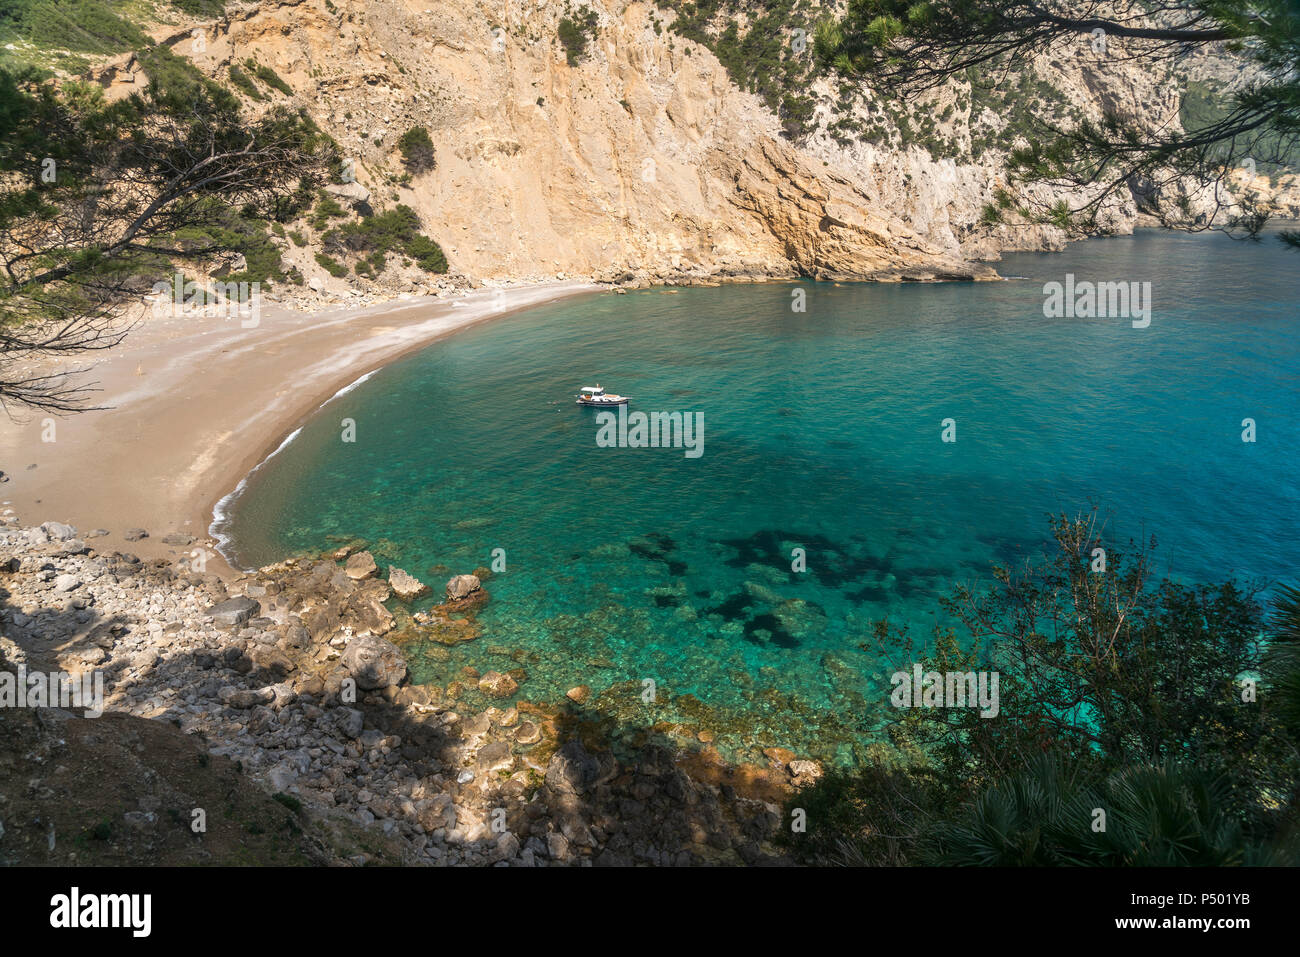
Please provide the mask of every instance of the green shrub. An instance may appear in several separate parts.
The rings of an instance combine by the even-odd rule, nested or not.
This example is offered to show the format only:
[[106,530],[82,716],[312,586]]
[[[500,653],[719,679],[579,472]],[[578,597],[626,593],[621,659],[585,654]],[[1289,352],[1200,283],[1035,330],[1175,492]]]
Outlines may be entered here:
[[235,118],[240,115],[241,109],[238,99],[229,89],[211,80],[186,58],[175,54],[166,46],[158,45],[137,52],[136,57],[149,80],[153,94],[165,108],[182,114],[186,109],[193,110],[197,103],[202,103],[213,112]]
[[348,215],[343,207],[327,192],[320,190],[317,195],[316,203],[312,218],[312,226],[318,230],[323,230],[328,227],[330,219],[340,218]]
[[808,0],[772,0],[756,5],[737,0],[705,0],[697,3],[666,0],[664,4],[678,14],[671,28],[674,32],[707,48],[715,54],[737,86],[760,97],[779,118],[787,138],[798,138],[809,130],[814,111],[814,101],[807,93],[810,83],[826,69],[807,49],[797,53],[794,48],[794,31],[800,29],[810,33],[815,25],[815,12]]
[[[1049,756],[1039,756],[1025,770],[987,789],[971,806],[949,820],[937,822],[927,833],[921,858],[927,863],[945,866],[1193,866],[1214,867],[1269,862],[1270,852],[1248,839],[1239,820],[1231,814],[1229,788],[1207,771],[1171,762],[1125,767],[1100,779],[1080,773]],[[1097,830],[1090,825],[1097,819],[1096,809],[1106,810],[1105,829]]]
[[248,75],[236,65],[230,65],[229,74],[232,85],[253,99],[260,101],[265,99]]
[[424,270],[431,273],[444,274],[448,272],[449,266],[444,254],[439,245],[431,239],[423,235],[418,235],[409,240],[405,248],[406,253]]
[[411,173],[417,175],[435,169],[436,161],[433,143],[427,130],[423,127],[418,126],[410,129],[399,138],[397,145],[402,154],[404,164]]
[[0,39],[24,39],[39,47],[71,50],[90,53],[113,53],[149,45],[150,40],[137,26],[120,16],[106,0],[6,0],[0,7]]
[[202,227],[188,227],[177,230],[171,237],[173,246],[199,258],[203,257],[205,250],[216,249],[233,250],[243,254],[246,264],[241,271],[215,275],[224,282],[257,282],[284,279],[284,274],[280,248],[271,239],[270,224],[235,210],[220,207],[212,202],[208,208],[214,221]]
[[325,269],[332,276],[336,278],[341,278],[347,275],[347,269],[331,257],[323,253],[316,253],[315,258],[316,262]]
[[277,90],[287,96],[293,96],[293,90],[272,68],[258,63],[251,58],[247,58],[243,66],[267,86]]
[[225,0],[168,0],[172,6],[185,13],[195,16],[217,17],[225,11]]
[[558,37],[566,52],[566,59],[569,66],[576,67],[585,54],[589,41],[595,38],[598,15],[594,10],[585,7],[571,15],[562,17],[558,25]]

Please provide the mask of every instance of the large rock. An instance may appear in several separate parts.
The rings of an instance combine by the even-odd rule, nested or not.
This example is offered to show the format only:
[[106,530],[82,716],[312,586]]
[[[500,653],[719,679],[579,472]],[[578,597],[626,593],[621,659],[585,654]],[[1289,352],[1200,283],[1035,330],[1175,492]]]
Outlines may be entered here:
[[373,634],[352,639],[347,646],[342,656],[342,664],[355,680],[359,688],[365,690],[377,690],[398,685],[406,675],[407,665],[398,648],[388,641]]
[[513,756],[507,743],[503,741],[492,741],[479,749],[477,756],[478,771],[485,774],[508,769],[513,765]]
[[364,723],[364,713],[357,709],[345,707],[335,708],[335,719],[336,725],[340,732],[350,739],[356,739],[362,734]]
[[345,200],[350,203],[356,208],[367,204],[370,198],[369,190],[356,181],[350,183],[338,184],[328,184],[324,187],[327,192],[335,197]]
[[389,571],[389,583],[395,595],[402,600],[409,601],[422,597],[430,592],[430,587],[405,571],[394,566]]
[[348,559],[345,566],[345,573],[353,580],[358,581],[369,578],[377,573],[377,565],[372,555],[366,550],[352,555]]
[[45,522],[40,527],[47,535],[49,541],[66,541],[76,537],[77,531],[75,527],[67,524],[55,522]]
[[451,600],[458,601],[466,598],[481,589],[481,581],[477,576],[470,574],[462,574],[454,577],[447,582],[446,589],[446,595]]
[[383,603],[389,599],[391,593],[388,584],[380,579],[371,579],[362,583],[354,594],[347,599],[341,619],[351,626],[355,634],[367,634],[382,635],[392,630],[394,626],[394,618]]
[[275,697],[275,690],[268,686],[258,689],[233,690],[223,696],[228,707],[243,710],[250,709],[258,705],[271,703]]
[[580,740],[575,738],[566,742],[556,751],[548,765],[545,777],[546,784],[553,791],[560,794],[580,794],[599,777],[600,769],[597,760],[587,752]]
[[259,613],[261,607],[259,602],[246,596],[239,596],[219,603],[209,608],[208,613],[218,627],[231,629],[241,626]]
[[36,526],[25,529],[22,534],[22,543],[29,545],[43,545],[50,541],[49,535],[45,528],[40,526]]

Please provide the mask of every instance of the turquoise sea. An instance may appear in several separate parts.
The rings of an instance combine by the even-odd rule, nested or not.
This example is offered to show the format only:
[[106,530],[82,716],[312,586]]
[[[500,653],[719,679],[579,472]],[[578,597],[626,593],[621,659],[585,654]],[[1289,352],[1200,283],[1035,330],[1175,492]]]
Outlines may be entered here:
[[[1300,566],[1300,336],[1300,256],[1277,244],[1153,232],[1074,245],[1064,253],[1010,255],[997,269],[1013,281],[975,284],[870,284],[788,283],[652,290],[571,300],[468,329],[390,366],[335,400],[249,479],[224,528],[234,560],[249,567],[363,538],[382,565],[395,564],[440,588],[450,575],[505,560],[505,571],[490,577],[479,639],[450,647],[400,632],[416,679],[446,685],[469,669],[525,672],[520,697],[555,701],[574,685],[589,684],[597,695],[588,705],[627,725],[673,722],[714,733],[723,752],[743,758],[774,745],[844,762],[861,756],[888,707],[888,666],[871,646],[872,623],[885,616],[924,637],[941,617],[939,601],[956,583],[986,580],[992,567],[1042,550],[1049,513],[1103,509],[1117,541],[1155,536],[1159,571],[1187,580],[1295,580]],[[680,448],[598,448],[596,413],[572,403],[578,388],[596,383],[632,397],[630,410],[703,413],[703,455],[692,459]],[[1128,318],[1044,318],[1044,285],[1088,281],[1151,283],[1151,325],[1138,330]],[[807,572],[791,571],[794,548],[806,550]],[[1242,442],[1243,419],[1255,420],[1256,442]],[[344,419],[355,420],[355,442],[343,442]],[[954,420],[956,442],[942,442],[945,419]],[[642,700],[647,678],[655,683],[654,704]],[[798,291],[806,296],[806,312],[791,311]]]

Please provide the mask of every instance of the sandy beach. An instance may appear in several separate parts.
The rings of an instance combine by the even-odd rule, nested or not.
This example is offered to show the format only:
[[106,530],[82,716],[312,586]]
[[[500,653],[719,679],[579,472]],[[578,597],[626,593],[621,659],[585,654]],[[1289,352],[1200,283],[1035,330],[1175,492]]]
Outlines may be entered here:
[[[179,533],[206,543],[215,505],[329,398],[361,376],[437,339],[481,321],[599,289],[585,281],[475,291],[454,299],[423,297],[358,308],[340,305],[309,313],[265,306],[256,326],[244,329],[236,318],[146,317],[116,348],[67,365],[91,368],[83,378],[100,389],[91,402],[105,409],[56,418],[15,409],[16,420],[0,416],[0,465],[9,480],[0,486],[3,513],[29,525],[51,520],[74,524],[82,534],[101,527],[110,534],[95,540],[96,550],[126,550],[143,557],[183,557],[191,549],[161,542],[164,536]],[[129,543],[123,534],[134,527],[147,530],[150,537]],[[231,570],[216,556],[207,567],[222,574]]]

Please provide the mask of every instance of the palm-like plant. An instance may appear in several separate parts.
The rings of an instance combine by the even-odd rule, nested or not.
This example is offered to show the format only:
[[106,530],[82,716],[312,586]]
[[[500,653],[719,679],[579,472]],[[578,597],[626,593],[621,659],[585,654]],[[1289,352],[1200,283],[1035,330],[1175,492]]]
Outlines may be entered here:
[[1269,855],[1248,845],[1240,824],[1229,811],[1223,782],[1205,772],[1172,762],[1124,767],[1095,783],[1084,780],[1082,765],[1069,766],[1048,755],[1032,762],[1028,769],[986,790],[962,818],[936,823],[924,854],[931,863],[961,866],[1216,866],[1263,862]]
[[1270,645],[1260,668],[1266,687],[1266,700],[1272,707],[1280,721],[1294,739],[1300,742],[1300,588],[1282,585],[1272,607]]

